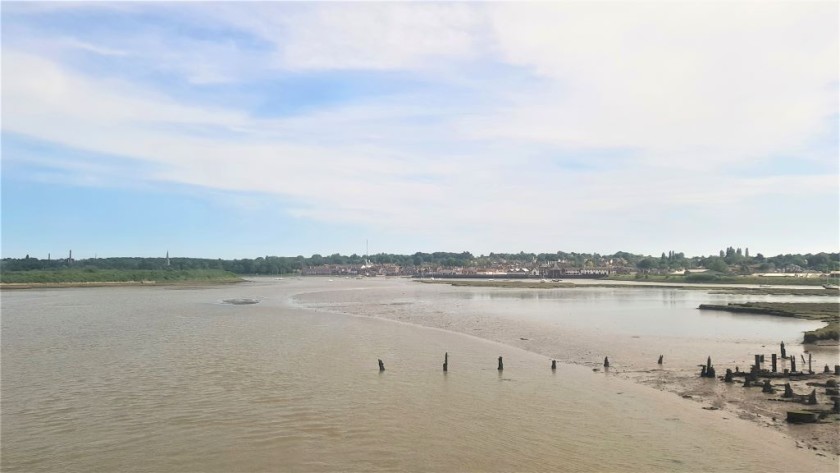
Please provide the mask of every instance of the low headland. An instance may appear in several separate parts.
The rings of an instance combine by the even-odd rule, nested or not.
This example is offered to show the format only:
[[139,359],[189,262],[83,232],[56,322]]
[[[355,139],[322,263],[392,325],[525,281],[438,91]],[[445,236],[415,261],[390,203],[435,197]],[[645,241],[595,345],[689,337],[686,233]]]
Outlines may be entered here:
[[819,329],[805,332],[803,343],[815,343],[821,340],[829,340],[840,341],[840,303],[833,302],[823,303],[792,303],[770,302],[747,302],[745,303],[730,303],[725,305],[701,304],[698,309],[705,310],[717,310],[737,313],[760,314],[824,321],[827,325]]
[[596,282],[583,282],[579,281],[522,279],[512,280],[486,279],[479,280],[457,279],[420,279],[416,281],[427,284],[446,284],[458,287],[486,287],[520,289],[544,289],[567,288],[596,287],[605,288],[662,288],[712,291],[714,293],[757,295],[838,296],[840,293],[836,290],[829,290],[817,285],[808,288],[796,287],[748,287],[743,283],[726,281],[722,282],[688,282],[682,279],[678,280],[656,280],[649,282],[647,280],[602,278]]
[[227,271],[204,269],[181,270],[177,269],[151,270],[135,269],[131,270],[111,269],[88,269],[33,270],[27,271],[3,271],[0,275],[0,289],[24,289],[31,288],[119,286],[144,285],[163,285],[222,284],[237,283],[243,281],[238,275]]

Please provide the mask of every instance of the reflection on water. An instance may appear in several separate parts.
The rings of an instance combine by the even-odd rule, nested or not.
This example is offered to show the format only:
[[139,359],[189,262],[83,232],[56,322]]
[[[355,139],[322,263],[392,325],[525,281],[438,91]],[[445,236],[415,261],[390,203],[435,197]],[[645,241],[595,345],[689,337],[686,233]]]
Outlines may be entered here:
[[[833,465],[794,448],[786,439],[746,423],[701,410],[683,400],[576,366],[561,365],[552,374],[546,358],[529,351],[451,332],[295,308],[288,300],[337,311],[447,323],[458,329],[484,326],[489,333],[503,333],[511,320],[518,322],[513,337],[528,332],[558,335],[545,323],[558,308],[555,303],[523,308],[522,300],[550,302],[551,298],[489,298],[476,291],[473,299],[446,288],[419,288],[405,281],[269,281],[207,289],[117,288],[3,292],[2,348],[2,471],[691,471],[706,470],[831,471]],[[611,299],[598,294],[590,298],[554,298],[576,308]],[[260,304],[218,304],[230,299],[259,300]],[[442,353],[449,352],[449,372],[441,373]],[[496,370],[496,357],[504,355],[505,371]],[[384,360],[387,371],[379,373],[376,359]],[[535,337],[525,343],[544,343]]]

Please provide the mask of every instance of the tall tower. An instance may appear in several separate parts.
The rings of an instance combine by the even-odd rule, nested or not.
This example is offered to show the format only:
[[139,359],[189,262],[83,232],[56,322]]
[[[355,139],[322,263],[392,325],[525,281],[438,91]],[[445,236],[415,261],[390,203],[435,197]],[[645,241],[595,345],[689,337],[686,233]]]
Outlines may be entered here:
[[168,268],[170,265],[169,253],[167,249],[166,256],[166,260],[165,264]]

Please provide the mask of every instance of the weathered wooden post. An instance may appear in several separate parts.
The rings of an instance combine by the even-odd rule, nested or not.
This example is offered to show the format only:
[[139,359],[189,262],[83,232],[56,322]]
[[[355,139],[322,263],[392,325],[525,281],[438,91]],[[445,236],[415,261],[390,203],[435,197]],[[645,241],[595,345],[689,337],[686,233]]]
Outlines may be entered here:
[[784,398],[792,398],[794,395],[790,383],[786,383],[784,387],[784,394],[781,396]]
[[816,393],[816,389],[813,389],[811,393],[809,394],[807,404],[812,405],[816,405],[817,403]]
[[773,393],[774,391],[771,384],[769,379],[765,379],[764,383],[762,387],[762,392],[765,393]]
[[804,356],[804,354],[800,354],[800,356],[802,361],[803,369],[806,362]]
[[711,367],[712,367],[710,355],[707,359],[706,370],[707,374]]
[[755,355],[755,370],[756,372],[760,371],[761,363],[760,355]]
[[604,368],[609,368],[610,364],[609,363],[608,357],[605,357],[604,362],[603,364]]
[[663,359],[664,355],[660,355],[658,359],[658,364],[661,365],[663,364]]
[[700,377],[706,377],[707,373],[707,369],[705,365],[701,365],[701,368]]
[[840,376],[840,364],[834,366],[834,373],[836,376]]
[[796,371],[796,360],[795,356],[792,355],[790,358],[791,363],[791,367],[790,371],[791,373],[795,373]]
[[777,372],[777,356],[774,352],[772,355],[771,353],[771,358],[772,372]]
[[765,362],[765,358],[764,354],[761,354],[760,357],[760,362],[763,363]]
[[448,370],[448,352],[445,352],[445,359],[443,365],[443,372],[447,372]]
[[783,359],[786,358],[786,352],[784,342],[782,341],[780,346],[781,356]]
[[808,361],[808,365],[809,369],[808,370],[810,374],[814,374],[813,370],[812,369],[812,356],[810,352],[809,354]]
[[840,398],[835,398],[834,401],[833,409],[831,410],[836,413],[840,413]]
[[724,381],[724,382],[728,383],[732,383],[733,381],[732,373],[733,375],[733,373],[731,369],[727,369],[725,374]]
[[500,356],[498,358],[498,370],[501,371],[503,370],[503,358],[504,357]]
[[830,374],[830,369],[828,364],[827,363],[824,367],[824,373],[826,374]]
[[749,376],[745,376],[743,387],[751,387],[751,377]]
[[383,361],[380,359],[378,359],[379,369],[380,372],[385,370]]
[[551,370],[556,370],[556,360],[552,360],[551,365]]

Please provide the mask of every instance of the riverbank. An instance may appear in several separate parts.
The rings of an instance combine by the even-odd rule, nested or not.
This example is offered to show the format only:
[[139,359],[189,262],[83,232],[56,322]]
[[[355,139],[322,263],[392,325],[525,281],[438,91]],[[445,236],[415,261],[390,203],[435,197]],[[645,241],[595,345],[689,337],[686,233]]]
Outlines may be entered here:
[[66,270],[7,271],[0,274],[0,289],[16,289],[82,287],[137,286],[230,284],[244,281],[240,277],[230,272],[218,270],[177,270],[173,269],[163,270],[101,270],[92,269]]
[[[818,407],[771,400],[780,398],[786,381],[772,379],[776,394],[762,393],[762,388],[744,388],[741,383],[728,384],[719,379],[700,378],[698,365],[711,356],[718,375],[722,376],[727,368],[748,370],[754,354],[764,353],[768,360],[781,339],[785,341],[789,354],[811,353],[816,367],[837,363],[836,346],[802,346],[800,333],[818,326],[814,321],[803,325],[792,318],[761,315],[745,317],[718,312],[696,310],[701,303],[741,300],[746,302],[751,295],[716,296],[710,287],[693,287],[688,291],[677,291],[678,285],[653,285],[601,282],[545,291],[524,286],[518,281],[494,281],[434,280],[427,284],[365,283],[334,281],[337,287],[364,284],[365,291],[330,291],[328,296],[302,295],[295,298],[305,306],[325,311],[391,320],[458,332],[520,348],[565,363],[586,366],[596,377],[605,374],[602,366],[605,355],[611,360],[608,373],[694,402],[698,410],[719,410],[724,417],[744,419],[790,436],[792,445],[812,451],[814,455],[836,458],[840,453],[840,424],[836,422],[793,426],[785,421],[787,411],[812,407],[831,409],[831,398],[821,389],[817,390]],[[789,380],[796,394],[808,394],[814,388],[807,383],[826,381],[795,377]],[[542,283],[531,281],[539,287],[569,284],[565,281]],[[488,282],[502,289],[483,289]],[[664,353],[664,363],[658,366],[656,359]],[[791,367],[782,361],[779,371]],[[755,337],[756,333],[767,333],[766,337]],[[834,375],[817,375],[828,380]]]
[[785,303],[763,302],[749,302],[745,303],[730,303],[725,305],[701,304],[698,309],[705,310],[716,310],[737,313],[760,314],[824,321],[828,324],[822,328],[805,332],[804,337],[804,343],[813,343],[823,340],[829,340],[840,341],[840,303]]
[[586,288],[590,287],[607,288],[658,288],[713,291],[714,294],[774,295],[812,296],[837,297],[840,293],[820,287],[807,288],[797,287],[736,287],[731,284],[719,283],[684,283],[648,282],[637,280],[628,280],[624,282],[610,282],[606,279],[593,282],[582,282],[537,280],[515,280],[511,281],[485,280],[418,279],[417,282],[428,284],[445,284],[457,287],[479,287],[521,289],[529,289]]

